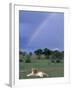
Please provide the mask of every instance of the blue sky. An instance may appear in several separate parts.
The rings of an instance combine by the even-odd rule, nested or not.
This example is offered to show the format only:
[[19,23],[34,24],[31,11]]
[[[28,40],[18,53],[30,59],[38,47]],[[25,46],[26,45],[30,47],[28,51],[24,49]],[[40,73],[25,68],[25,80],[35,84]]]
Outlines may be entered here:
[[19,13],[19,48],[23,50],[32,51],[38,48],[42,48],[43,49],[45,48],[54,49],[56,48],[60,50],[64,50],[64,13],[56,12],[47,12],[31,11],[26,11],[20,10]]

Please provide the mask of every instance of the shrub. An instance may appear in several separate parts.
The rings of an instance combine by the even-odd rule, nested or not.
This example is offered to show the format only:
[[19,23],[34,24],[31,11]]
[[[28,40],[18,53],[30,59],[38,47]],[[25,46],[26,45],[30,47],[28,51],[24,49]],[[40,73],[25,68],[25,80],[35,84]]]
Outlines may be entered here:
[[25,63],[31,63],[31,61],[32,60],[29,59],[25,60]]
[[21,59],[18,61],[23,62],[23,60]]
[[56,60],[56,63],[60,63],[61,61],[60,60]]
[[55,63],[55,60],[51,60],[52,63]]
[[27,55],[26,58],[25,63],[31,63],[31,60],[30,55]]

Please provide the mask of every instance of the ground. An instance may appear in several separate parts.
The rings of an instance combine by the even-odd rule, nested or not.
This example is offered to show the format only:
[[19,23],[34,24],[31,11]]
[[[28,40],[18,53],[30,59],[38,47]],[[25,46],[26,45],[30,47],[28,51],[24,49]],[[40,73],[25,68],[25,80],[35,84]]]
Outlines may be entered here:
[[25,61],[19,63],[19,78],[22,79],[36,78],[40,78],[38,77],[27,77],[26,75],[30,73],[32,68],[36,68],[39,69],[39,70],[44,72],[48,74],[48,78],[55,77],[63,77],[64,75],[64,64],[62,59],[62,62],[58,63],[53,63],[48,59],[34,59],[36,60],[32,59],[31,58],[31,63],[25,63]]

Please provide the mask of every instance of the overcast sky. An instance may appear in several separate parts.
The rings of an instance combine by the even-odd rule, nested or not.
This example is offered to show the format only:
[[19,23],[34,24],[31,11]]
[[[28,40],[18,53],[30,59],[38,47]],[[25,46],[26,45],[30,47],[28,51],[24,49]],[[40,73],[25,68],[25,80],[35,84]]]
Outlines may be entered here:
[[47,12],[31,11],[26,11],[20,10],[19,13],[19,48],[23,50],[34,50],[38,48],[43,48],[41,49],[45,48],[54,49],[56,48],[60,50],[64,50],[64,13],[56,12]]

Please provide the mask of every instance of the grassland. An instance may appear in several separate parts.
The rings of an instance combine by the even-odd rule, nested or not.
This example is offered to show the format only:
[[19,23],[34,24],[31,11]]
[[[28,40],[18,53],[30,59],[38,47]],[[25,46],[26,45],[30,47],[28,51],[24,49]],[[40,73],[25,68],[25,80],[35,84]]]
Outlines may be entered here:
[[23,62],[20,62],[19,65],[19,79],[23,79],[36,78],[40,78],[38,77],[27,77],[26,75],[30,73],[32,68],[36,68],[48,74],[48,78],[55,77],[63,77],[64,75],[64,65],[63,60],[59,63],[52,63],[51,60],[43,58],[42,59],[38,59],[35,57],[36,58],[31,58],[31,63],[25,63],[25,58],[23,58]]

